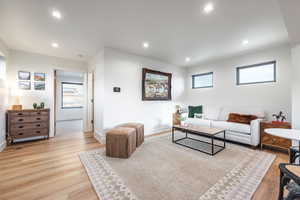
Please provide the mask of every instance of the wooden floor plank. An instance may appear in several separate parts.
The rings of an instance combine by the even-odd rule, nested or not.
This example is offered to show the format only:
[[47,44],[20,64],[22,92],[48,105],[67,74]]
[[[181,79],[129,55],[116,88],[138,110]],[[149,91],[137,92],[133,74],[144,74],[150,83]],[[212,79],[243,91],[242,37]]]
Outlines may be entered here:
[[[50,139],[13,145],[5,149],[5,151],[0,153],[0,200],[33,200],[37,199],[46,200],[82,200],[96,200],[97,196],[79,159],[78,154],[80,152],[103,147],[104,145],[98,143],[93,137],[92,133],[83,134],[81,133],[76,133],[58,136]],[[288,158],[287,154],[264,150],[268,152],[273,153],[277,156],[254,195],[252,199],[257,200],[269,200],[276,199],[278,194],[279,174],[278,165],[283,162],[287,162]]]

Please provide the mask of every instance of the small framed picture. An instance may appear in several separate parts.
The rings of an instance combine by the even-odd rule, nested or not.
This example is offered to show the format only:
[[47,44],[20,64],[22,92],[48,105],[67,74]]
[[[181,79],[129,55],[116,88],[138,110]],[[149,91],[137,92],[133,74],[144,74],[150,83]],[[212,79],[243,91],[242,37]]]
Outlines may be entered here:
[[21,80],[29,80],[27,81],[31,80],[31,73],[26,71],[19,71],[18,74],[18,79]]
[[26,90],[30,90],[31,88],[31,82],[29,81],[19,81],[19,89]]
[[39,81],[41,82],[34,82],[34,89],[37,90],[45,90],[45,82]]
[[34,81],[45,81],[45,73],[39,73],[35,72],[34,75]]

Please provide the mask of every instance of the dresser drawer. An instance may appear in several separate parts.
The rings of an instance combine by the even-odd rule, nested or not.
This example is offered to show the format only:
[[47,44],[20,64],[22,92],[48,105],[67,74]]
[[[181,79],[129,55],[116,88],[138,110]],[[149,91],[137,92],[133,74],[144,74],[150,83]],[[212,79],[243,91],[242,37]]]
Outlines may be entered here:
[[48,129],[44,128],[45,129],[41,129],[25,130],[11,131],[10,136],[15,139],[19,139],[31,137],[40,136],[48,136]]
[[262,144],[267,145],[275,146],[281,148],[288,149],[291,145],[291,140],[290,140],[283,138],[275,136],[270,135],[266,133],[262,133],[261,142]]
[[12,124],[11,129],[11,131],[25,130],[29,129],[44,128],[48,128],[48,123],[46,122],[43,122],[39,123],[30,123],[16,124]]
[[48,121],[48,116],[44,115],[40,115],[42,116],[35,116],[19,117],[15,117],[11,118],[11,122],[12,124],[19,123],[37,122]]
[[19,111],[21,112],[11,112],[10,115],[12,117],[17,117],[28,116],[32,114],[29,112]]
[[31,112],[30,115],[35,116],[39,116],[43,115],[48,116],[48,113],[50,112],[44,111],[33,111],[35,112]]

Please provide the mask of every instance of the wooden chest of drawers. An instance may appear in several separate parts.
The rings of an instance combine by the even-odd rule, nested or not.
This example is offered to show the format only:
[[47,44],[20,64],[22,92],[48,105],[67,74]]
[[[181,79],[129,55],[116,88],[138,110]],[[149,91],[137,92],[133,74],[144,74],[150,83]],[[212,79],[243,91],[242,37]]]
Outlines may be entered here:
[[8,110],[7,113],[7,143],[10,144],[15,142],[15,140],[20,139],[24,139],[31,138],[39,136],[43,136],[43,138],[49,138],[49,118],[50,110],[48,109],[30,109],[26,110],[22,110],[20,111],[12,110]]
[[260,125],[260,134],[261,148],[263,148],[263,146],[268,146],[288,151],[289,148],[292,144],[291,140],[275,136],[270,135],[265,132],[265,129],[274,128],[280,128],[291,129],[291,125],[289,123],[279,124],[275,124],[271,122],[261,122]]

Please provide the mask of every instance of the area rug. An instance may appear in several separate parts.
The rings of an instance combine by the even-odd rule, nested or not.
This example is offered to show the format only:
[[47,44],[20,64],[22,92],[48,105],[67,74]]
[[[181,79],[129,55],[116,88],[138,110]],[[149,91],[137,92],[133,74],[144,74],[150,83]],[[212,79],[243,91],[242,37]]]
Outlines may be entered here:
[[177,199],[184,200],[245,200],[250,199],[276,156],[268,153],[233,144],[227,144],[226,149],[214,156],[209,155],[175,144],[171,142],[171,134],[148,138],[143,145],[137,149],[129,159],[110,158],[105,156],[105,148],[101,149],[80,153],[80,159],[85,168],[95,190],[100,200],[132,200],[136,199],[143,200],[173,200]]

